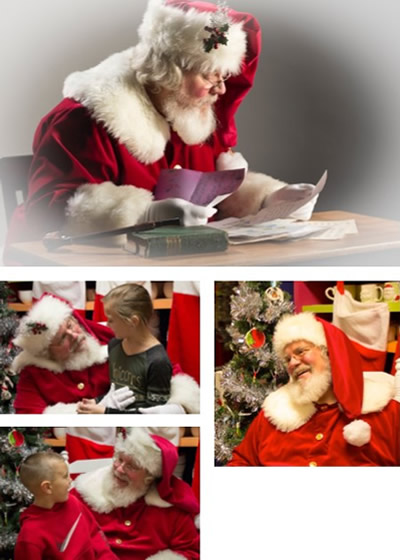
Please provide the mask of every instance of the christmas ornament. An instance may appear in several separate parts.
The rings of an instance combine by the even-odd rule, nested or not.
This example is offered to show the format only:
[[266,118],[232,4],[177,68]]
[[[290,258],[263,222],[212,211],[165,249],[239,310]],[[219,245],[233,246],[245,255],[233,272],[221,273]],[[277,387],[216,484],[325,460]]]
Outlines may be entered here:
[[245,337],[245,341],[247,345],[251,348],[258,348],[262,347],[265,343],[266,338],[263,332],[259,330],[256,328],[252,328],[246,333]]
[[278,287],[272,287],[272,286],[266,289],[264,293],[264,299],[268,302],[269,302],[273,304],[281,304],[284,300],[284,294],[282,290]]
[[17,431],[18,430],[12,430],[8,435],[8,440],[10,444],[14,447],[19,447],[24,444],[25,439],[23,434],[22,433]]

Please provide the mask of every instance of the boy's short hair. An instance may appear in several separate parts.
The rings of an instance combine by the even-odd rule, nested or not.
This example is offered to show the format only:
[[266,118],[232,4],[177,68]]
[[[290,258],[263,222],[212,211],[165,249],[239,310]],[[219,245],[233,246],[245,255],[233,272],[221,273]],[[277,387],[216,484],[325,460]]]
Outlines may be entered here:
[[54,475],[52,465],[53,461],[60,461],[65,462],[64,457],[53,451],[41,451],[30,455],[21,463],[19,473],[20,481],[30,492],[34,493],[39,487],[44,480],[52,480]]

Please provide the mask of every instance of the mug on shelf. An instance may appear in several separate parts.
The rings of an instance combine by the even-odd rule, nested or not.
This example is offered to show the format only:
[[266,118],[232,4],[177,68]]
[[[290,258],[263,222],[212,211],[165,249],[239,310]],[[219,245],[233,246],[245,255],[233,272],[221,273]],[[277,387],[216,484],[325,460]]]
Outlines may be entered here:
[[329,300],[333,301],[335,297],[335,294],[338,288],[331,286],[325,289],[325,295]]
[[388,302],[393,301],[399,301],[400,299],[400,282],[386,282],[385,284],[384,282],[383,293],[383,297],[384,301]]
[[360,301],[365,303],[366,302],[379,302],[383,300],[383,288],[376,284],[362,284],[360,291]]

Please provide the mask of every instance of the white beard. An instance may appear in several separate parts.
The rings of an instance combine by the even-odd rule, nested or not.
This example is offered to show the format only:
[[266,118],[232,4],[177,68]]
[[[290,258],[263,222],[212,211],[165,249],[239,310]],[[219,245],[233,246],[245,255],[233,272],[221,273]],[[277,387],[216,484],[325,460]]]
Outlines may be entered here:
[[140,488],[136,488],[131,485],[120,487],[116,481],[111,467],[105,475],[103,481],[103,497],[109,505],[109,511],[116,508],[126,507],[137,501],[139,499],[146,494],[148,488],[144,485]]
[[298,404],[307,404],[317,402],[328,390],[331,385],[332,377],[330,368],[327,368],[326,370],[317,374],[311,372],[310,377],[304,382],[290,378],[290,380],[287,387],[292,400]]
[[163,113],[173,128],[184,142],[189,145],[195,145],[206,141],[216,128],[216,119],[213,107],[216,97],[209,98],[205,101],[201,102],[197,105],[189,104],[187,97],[181,94],[167,97],[162,104],[162,109]]
[[85,347],[80,351],[72,354],[63,364],[64,370],[75,370],[80,371],[86,367],[90,367],[96,363],[104,362],[102,348],[98,341],[88,334],[83,335],[86,340]]

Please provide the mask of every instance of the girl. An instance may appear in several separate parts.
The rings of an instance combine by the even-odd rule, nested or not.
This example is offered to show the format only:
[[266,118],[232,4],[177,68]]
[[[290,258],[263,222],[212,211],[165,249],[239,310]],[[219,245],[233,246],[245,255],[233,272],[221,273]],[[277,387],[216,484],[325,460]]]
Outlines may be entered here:
[[[123,412],[140,413],[139,408],[146,408],[166,403],[170,395],[170,386],[172,371],[172,367],[164,347],[152,333],[148,325],[153,313],[152,301],[146,289],[137,284],[127,283],[114,288],[103,298],[104,310],[110,327],[114,332],[116,337],[109,342],[109,363],[110,381],[116,389],[128,386],[133,393],[134,399],[133,404]],[[121,413],[119,409],[106,406],[91,399],[84,399],[78,407],[78,413]]]

